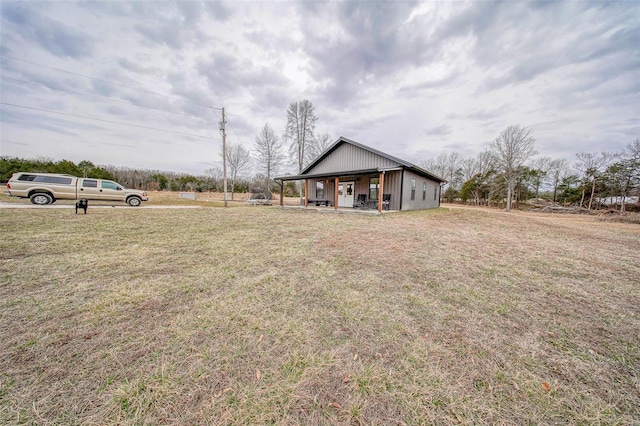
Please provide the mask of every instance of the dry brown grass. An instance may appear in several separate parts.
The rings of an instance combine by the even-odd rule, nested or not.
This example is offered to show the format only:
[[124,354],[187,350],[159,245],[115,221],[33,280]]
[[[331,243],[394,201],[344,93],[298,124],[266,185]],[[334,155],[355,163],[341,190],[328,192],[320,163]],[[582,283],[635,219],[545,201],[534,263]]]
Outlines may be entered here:
[[76,216],[68,209],[0,210],[0,423],[71,424],[553,424],[630,424],[640,422],[640,263],[640,226],[598,221],[594,218],[462,209],[443,209],[376,216],[321,214],[316,212],[240,206],[231,209],[205,208],[187,210],[89,209],[89,214]]

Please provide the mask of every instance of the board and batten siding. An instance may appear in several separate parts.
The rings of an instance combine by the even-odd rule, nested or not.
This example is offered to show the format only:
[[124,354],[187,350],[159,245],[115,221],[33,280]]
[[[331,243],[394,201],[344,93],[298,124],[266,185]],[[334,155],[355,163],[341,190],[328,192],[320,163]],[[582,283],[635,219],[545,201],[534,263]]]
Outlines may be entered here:
[[[440,185],[439,183],[419,175],[408,170],[403,170],[404,177],[402,210],[409,210],[435,208],[439,207]],[[415,199],[411,201],[412,179],[416,179]],[[427,185],[426,200],[422,200],[423,194],[423,185],[426,181]],[[434,201],[434,191],[437,191],[436,196]]]
[[[400,206],[400,192],[402,181],[402,171],[390,171],[385,173],[383,192],[385,194],[391,194],[389,210],[399,210]],[[335,182],[334,178],[308,179],[309,189],[309,199],[317,199],[316,182],[323,182],[324,186],[324,199],[327,199],[333,203],[335,195]],[[372,175],[345,177],[340,177],[340,182],[355,182],[354,195],[354,202],[357,198],[358,194],[366,194],[367,201],[369,198],[369,190],[370,178],[379,178],[379,174],[372,174]]]
[[[335,191],[334,188],[335,187],[333,178],[319,178],[317,179],[308,179],[308,186],[309,190],[308,199],[314,199],[321,198],[329,200],[333,203]],[[317,182],[323,183],[324,189],[324,197],[317,197]]]
[[[398,170],[399,171],[390,171],[385,173],[383,188],[383,194],[391,194],[391,198],[389,208],[391,210],[399,210],[400,204],[400,195],[402,172]],[[379,178],[379,174],[372,175],[360,176],[355,179],[355,199],[360,194],[366,194],[366,199],[369,200],[369,187],[371,178]],[[345,178],[345,181],[350,180]]]
[[308,174],[329,173],[344,171],[349,171],[370,169],[377,168],[391,168],[401,166],[397,162],[350,144],[344,143],[338,147],[312,169],[307,172]]

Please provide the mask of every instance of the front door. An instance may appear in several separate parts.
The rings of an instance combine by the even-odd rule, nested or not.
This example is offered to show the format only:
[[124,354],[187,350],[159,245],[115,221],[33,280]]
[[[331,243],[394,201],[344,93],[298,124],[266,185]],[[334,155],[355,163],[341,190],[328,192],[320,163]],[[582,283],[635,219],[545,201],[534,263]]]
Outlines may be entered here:
[[355,182],[338,182],[338,207],[353,207],[354,201],[354,192]]

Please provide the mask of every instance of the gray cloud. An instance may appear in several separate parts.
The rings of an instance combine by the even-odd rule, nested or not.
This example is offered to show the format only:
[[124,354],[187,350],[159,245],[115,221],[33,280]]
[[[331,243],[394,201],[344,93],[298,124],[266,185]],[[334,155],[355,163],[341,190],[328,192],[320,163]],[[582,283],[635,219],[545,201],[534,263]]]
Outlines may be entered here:
[[444,136],[448,135],[452,133],[452,129],[449,125],[445,124],[433,127],[424,130],[424,134],[428,135],[429,136]]
[[[311,69],[312,75],[320,81],[325,81],[322,96],[328,100],[343,104],[363,93],[362,84],[375,84],[399,72],[402,68],[420,65],[435,54],[425,35],[425,27],[420,23],[407,21],[416,3],[411,2],[343,2],[336,9],[336,22],[339,26],[341,35],[337,37],[311,25],[301,27],[305,35],[304,49],[313,62]],[[312,7],[302,8],[303,18],[313,20],[316,9]]]
[[195,67],[199,74],[206,78],[210,91],[218,97],[223,97],[247,91],[268,87],[282,87],[287,85],[287,80],[282,75],[279,69],[273,68],[268,68],[264,66],[255,64],[247,58],[241,60],[235,55],[223,53],[225,54],[219,54],[207,59],[200,59]]
[[206,1],[204,4],[206,9],[213,18],[219,21],[227,21],[234,13],[230,3],[222,1]]
[[12,30],[24,37],[35,42],[48,51],[55,55],[63,57],[82,58],[92,55],[95,41],[92,35],[81,32],[74,28],[66,25],[48,17],[39,10],[47,10],[50,4],[38,2],[0,2],[0,14],[5,30]]

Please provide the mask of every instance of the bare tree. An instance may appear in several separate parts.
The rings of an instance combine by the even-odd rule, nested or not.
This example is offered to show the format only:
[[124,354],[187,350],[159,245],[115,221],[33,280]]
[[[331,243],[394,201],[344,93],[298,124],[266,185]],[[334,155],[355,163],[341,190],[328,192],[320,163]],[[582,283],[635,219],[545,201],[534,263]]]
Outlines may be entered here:
[[546,180],[550,170],[551,166],[552,159],[550,157],[542,156],[534,159],[531,163],[531,180],[533,185],[535,189],[535,198],[537,199],[539,196],[539,191],[540,187]]
[[620,155],[620,160],[617,164],[622,180],[622,189],[621,212],[626,211],[626,199],[629,193],[634,187],[637,188],[640,184],[640,139],[636,139],[627,145],[625,149]]
[[492,156],[490,152],[486,150],[480,153],[477,157],[463,160],[462,164],[462,168],[465,180],[461,188],[461,196],[465,199],[472,194],[475,205],[480,205],[481,198],[486,193],[487,199],[491,199],[491,187],[490,182],[493,177],[492,162]]
[[585,152],[576,154],[578,160],[575,167],[583,174],[583,181],[582,194],[580,204],[581,208],[584,204],[587,185],[591,183],[591,193],[589,198],[588,209],[591,210],[597,181],[603,170],[602,170],[609,162],[612,156],[612,154],[608,152],[603,152],[599,155],[595,153],[588,153]]
[[223,175],[223,171],[222,167],[218,166],[213,167],[209,168],[204,171],[205,176],[211,181],[210,189],[217,190],[222,187]]
[[568,169],[568,164],[567,160],[563,159],[555,159],[550,162],[549,167],[548,174],[551,179],[551,184],[553,188],[553,201],[555,204],[557,195],[557,190],[558,186],[562,179],[565,175]]
[[534,148],[535,140],[531,135],[531,131],[529,128],[517,125],[508,127],[492,142],[491,148],[497,172],[501,174],[503,179],[505,180],[507,192],[506,211],[510,211],[514,189],[524,164],[535,152]]
[[267,183],[269,183],[273,175],[277,173],[284,162],[285,158],[284,149],[284,144],[275,133],[268,123],[266,123],[255,140],[254,147],[256,154],[256,159],[258,163],[258,169],[264,173]]
[[322,154],[331,144],[332,142],[330,135],[327,133],[320,133],[322,134],[315,135],[310,142],[306,150],[306,154],[307,158],[305,162],[305,166],[309,164]]
[[450,189],[455,189],[459,186],[462,175],[462,156],[457,153],[454,152],[450,153],[443,153],[434,159],[421,161],[420,166],[424,169],[433,173],[440,177],[444,178],[447,182],[442,187],[443,192],[444,192]]
[[445,173],[444,177],[448,180],[449,188],[453,191],[459,190],[462,183],[463,173],[462,168],[462,164],[463,158],[458,152],[452,152],[445,156]]
[[[314,113],[314,105],[307,99],[297,102],[291,103],[287,111],[287,123],[285,133],[285,137],[291,141],[290,152],[292,159],[297,163],[298,169],[298,173],[301,173],[304,167],[306,156],[305,152],[309,143],[313,140],[315,125],[317,118]],[[301,204],[303,195],[300,189],[300,198]]]
[[235,186],[239,178],[240,178],[250,169],[251,159],[250,151],[239,143],[230,143],[226,150],[227,163],[229,168],[230,181],[231,185],[231,200],[234,200],[234,194]]
[[421,161],[419,165],[424,169],[440,177],[444,178],[445,172],[445,164],[446,154],[443,153],[434,159],[430,159]]

